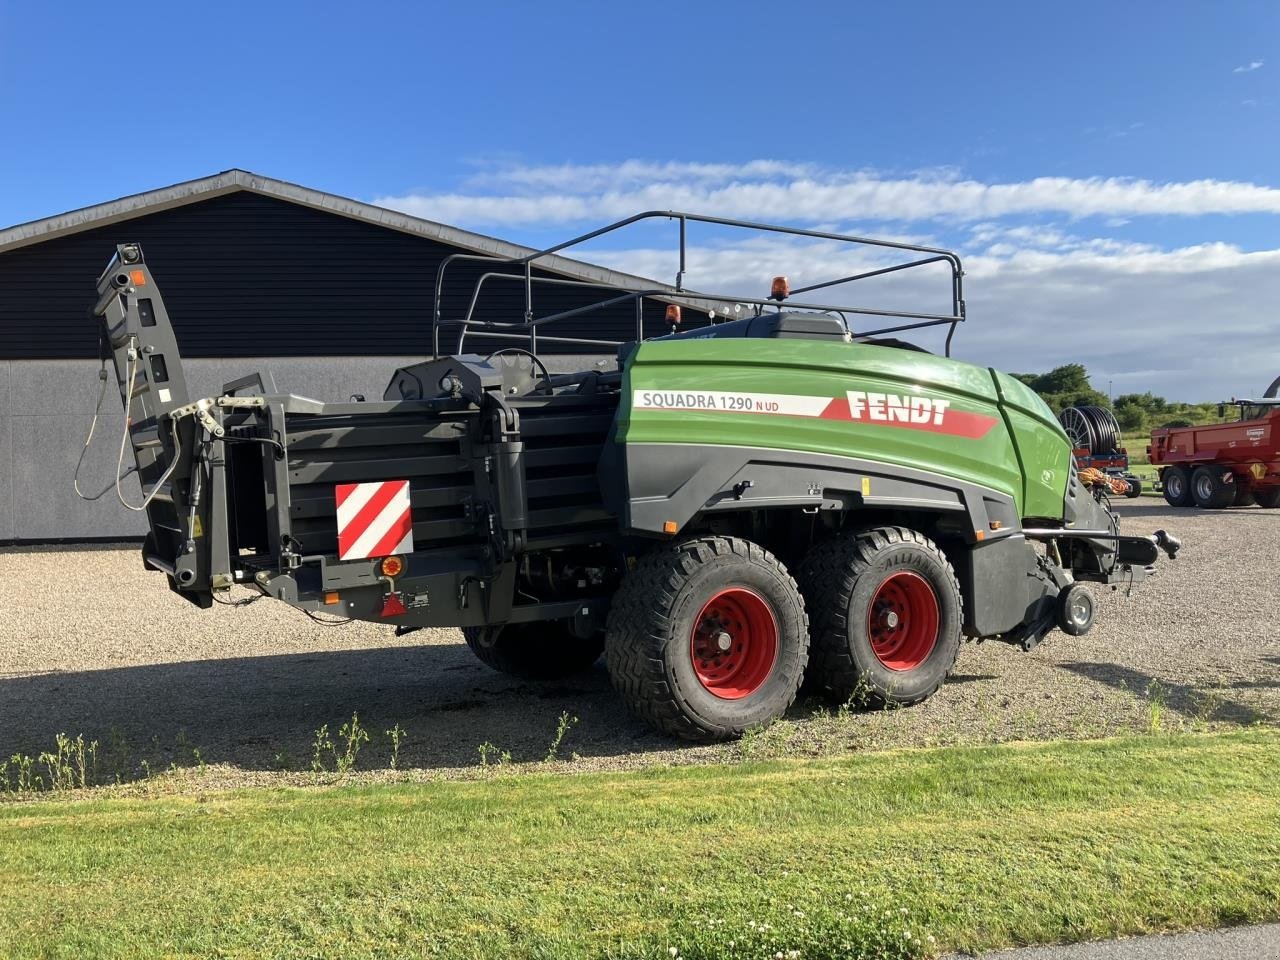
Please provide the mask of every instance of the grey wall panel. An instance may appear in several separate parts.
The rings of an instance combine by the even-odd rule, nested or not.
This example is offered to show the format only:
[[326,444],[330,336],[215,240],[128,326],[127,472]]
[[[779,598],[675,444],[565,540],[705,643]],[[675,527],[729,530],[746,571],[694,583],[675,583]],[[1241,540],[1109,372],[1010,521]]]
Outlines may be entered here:
[[[10,393],[11,415],[19,417],[92,414],[100,389],[97,360],[34,360],[36,361],[10,361]],[[120,412],[119,390],[116,384],[112,367],[108,365],[107,392],[103,402],[104,413]]]
[[[95,502],[83,502],[75,494],[71,479],[91,421],[99,388],[97,360],[0,361],[0,540],[61,540],[142,536],[146,528],[143,516],[125,510],[110,491]],[[184,366],[194,396],[215,396],[225,382],[260,371],[270,390],[273,376],[276,390],[326,401],[346,401],[353,393],[379,400],[394,368],[415,361],[415,357],[189,359]],[[111,371],[100,420],[82,469],[81,489],[93,495],[112,483],[124,418],[114,375]],[[547,357],[552,371],[586,369],[600,363],[601,357]],[[123,484],[127,500],[135,504],[142,498],[136,480],[130,477]]]
[[[22,540],[44,540],[141,536],[146,528],[144,517],[125,510],[110,491],[95,502],[84,502],[74,494],[72,474],[91,419],[86,415],[59,414],[47,416],[18,416],[13,418],[13,440],[14,539]],[[120,437],[117,431],[99,430],[95,435],[82,472],[81,489],[92,496],[111,484]],[[141,496],[137,481],[130,476],[121,486],[130,502],[138,502]]]
[[0,361],[0,543],[14,538],[13,521],[13,503],[12,424],[9,401],[10,365],[8,361]]

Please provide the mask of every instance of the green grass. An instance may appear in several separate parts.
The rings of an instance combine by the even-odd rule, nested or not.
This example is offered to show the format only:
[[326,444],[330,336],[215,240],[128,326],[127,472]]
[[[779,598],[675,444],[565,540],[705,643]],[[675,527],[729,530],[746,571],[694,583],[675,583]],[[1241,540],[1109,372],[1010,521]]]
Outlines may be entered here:
[[1280,918],[1280,731],[1257,728],[1241,732],[895,752],[833,760],[651,770],[628,774],[503,776],[472,782],[301,788],[138,798],[101,794],[0,805],[0,955],[8,957],[599,957],[698,957],[766,955],[797,948],[805,959],[840,956],[910,956],[950,949],[1079,939]]

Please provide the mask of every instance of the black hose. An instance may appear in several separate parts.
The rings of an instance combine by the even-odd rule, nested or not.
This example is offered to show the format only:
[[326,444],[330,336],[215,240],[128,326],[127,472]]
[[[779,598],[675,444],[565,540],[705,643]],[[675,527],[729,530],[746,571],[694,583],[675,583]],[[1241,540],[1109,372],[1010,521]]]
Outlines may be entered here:
[[1089,453],[1094,455],[1110,453],[1119,449],[1120,439],[1119,425],[1110,409],[1091,405],[1070,407],[1063,411],[1059,419],[1064,428],[1077,446],[1087,449]]

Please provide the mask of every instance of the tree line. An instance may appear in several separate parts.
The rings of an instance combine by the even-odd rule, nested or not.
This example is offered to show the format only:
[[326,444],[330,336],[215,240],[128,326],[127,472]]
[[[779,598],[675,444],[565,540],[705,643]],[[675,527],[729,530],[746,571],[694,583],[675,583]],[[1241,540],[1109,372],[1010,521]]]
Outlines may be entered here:
[[1015,378],[1030,387],[1046,402],[1056,415],[1069,406],[1098,406],[1112,409],[1122,431],[1129,433],[1145,433],[1154,427],[1189,426],[1217,421],[1217,404],[1212,402],[1193,404],[1169,401],[1151,392],[1122,394],[1111,400],[1090,384],[1086,368],[1083,364],[1073,363],[1062,365],[1042,374],[1012,374]]

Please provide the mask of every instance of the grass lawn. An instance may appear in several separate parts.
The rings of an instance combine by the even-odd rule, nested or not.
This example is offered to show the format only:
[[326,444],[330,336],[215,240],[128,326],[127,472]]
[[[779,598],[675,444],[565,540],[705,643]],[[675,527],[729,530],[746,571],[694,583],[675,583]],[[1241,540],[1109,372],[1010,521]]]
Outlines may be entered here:
[[1235,733],[1137,737],[1097,742],[991,746],[896,752],[832,760],[650,770],[622,774],[505,776],[474,782],[301,788],[138,798],[104,795],[0,804],[0,955],[7,957],[605,957],[749,957],[908,956],[1030,942],[1071,940],[1280,918],[1280,731],[1258,728]]

